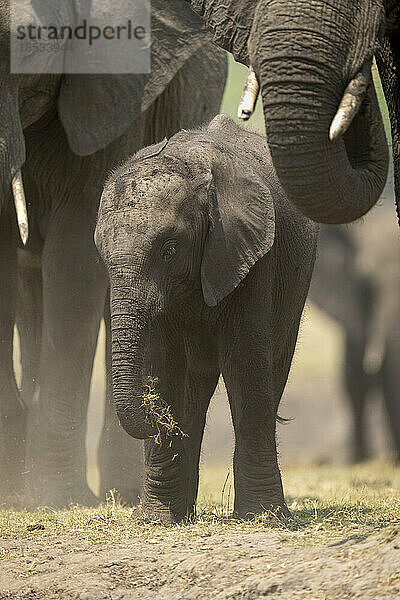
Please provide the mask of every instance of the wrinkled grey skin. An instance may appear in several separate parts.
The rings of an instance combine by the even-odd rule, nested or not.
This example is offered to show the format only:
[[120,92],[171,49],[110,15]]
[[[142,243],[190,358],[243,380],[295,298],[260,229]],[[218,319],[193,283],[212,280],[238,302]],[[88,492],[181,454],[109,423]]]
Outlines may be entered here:
[[[0,313],[0,399],[1,415],[0,438],[0,469],[1,493],[5,495],[21,490],[23,477],[28,480],[28,500],[50,506],[65,506],[69,501],[90,504],[96,500],[87,486],[85,448],[86,414],[92,366],[100,321],[103,316],[108,281],[92,240],[99,200],[106,176],[110,171],[138,149],[186,127],[192,127],[210,118],[219,108],[226,76],[226,58],[205,36],[200,19],[184,4],[178,0],[166,3],[160,0],[152,1],[152,73],[148,75],[49,76],[43,75],[14,76],[9,74],[8,55],[8,1],[0,0],[0,179],[2,183],[0,229],[0,274],[3,288]],[[137,445],[121,431],[111,406],[111,391],[109,382],[105,426],[100,447],[102,491],[117,487],[126,501],[135,501],[138,495],[140,462]],[[22,164],[30,223],[30,236],[27,249],[20,252],[19,275],[17,269],[17,248],[19,240],[10,193],[10,179]],[[28,405],[27,411],[16,387],[12,363],[12,333],[15,319],[18,324],[21,338],[23,398]],[[28,412],[28,463],[24,465],[25,425]],[[75,3],[65,0],[55,5],[60,12],[73,9]],[[15,318],[18,286],[18,312]]]
[[[103,193],[95,235],[96,245],[108,269],[111,285],[112,365],[114,399],[121,424],[131,436],[145,439],[145,478],[142,500],[144,513],[168,523],[193,515],[197,496],[199,456],[207,409],[221,372],[228,391],[236,439],[234,458],[235,514],[243,519],[271,508],[287,515],[276,452],[275,429],[279,402],[286,383],[314,261],[317,227],[290,206],[274,173],[265,138],[241,129],[228,117],[219,114],[206,129],[176,134],[165,147],[154,147],[140,152],[110,176]],[[187,437],[169,436],[161,425],[162,445],[154,443],[155,423],[142,404],[147,377],[156,379],[154,386],[163,402],[171,407],[173,417]]]
[[346,87],[366,62],[376,55],[391,119],[393,139],[393,154],[397,204],[400,193],[400,23],[398,4],[395,0],[312,0],[189,0],[195,11],[203,16],[213,33],[215,42],[231,52],[238,61],[252,64],[259,79],[267,134],[275,169],[289,199],[305,214],[317,222],[328,223],[345,223],[355,220],[367,212],[380,196],[386,179],[388,158],[386,141],[373,87],[369,88],[362,108],[344,138],[331,143],[328,136],[330,126]]
[[[400,265],[398,248],[393,246],[394,239],[384,222],[378,223],[376,239],[372,239],[371,221],[358,227],[321,227],[317,256],[309,296],[310,300],[332,317],[344,330],[344,345],[343,384],[347,393],[352,415],[352,438],[350,459],[355,463],[370,458],[371,446],[368,433],[366,408],[372,392],[376,389],[381,393],[386,414],[388,428],[391,434],[395,458],[400,460],[400,410],[398,400],[398,393],[400,389],[400,373],[398,367],[400,359],[399,311],[400,305]],[[362,253],[366,254],[372,243],[376,261],[362,261]]]

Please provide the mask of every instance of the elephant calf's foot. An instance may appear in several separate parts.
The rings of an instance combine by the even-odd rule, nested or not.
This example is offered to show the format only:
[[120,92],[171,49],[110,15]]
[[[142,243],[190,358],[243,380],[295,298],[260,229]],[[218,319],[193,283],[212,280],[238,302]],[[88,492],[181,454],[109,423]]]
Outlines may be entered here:
[[[269,465],[272,460],[263,456],[258,459],[241,463],[238,459],[234,460],[234,472],[235,494],[234,513],[238,518],[250,520],[259,515],[268,514],[273,518],[277,518],[283,520],[291,516],[286,504],[284,497],[280,473],[278,465]],[[264,465],[268,465],[261,469],[258,465]]]
[[188,508],[177,503],[165,501],[161,501],[157,499],[142,499],[140,506],[133,511],[133,518],[146,523],[158,523],[164,525],[170,525],[194,518],[194,507]]
[[277,519],[283,521],[291,518],[291,514],[285,503],[286,502],[263,502],[255,506],[251,505],[241,504],[235,507],[234,512],[234,516],[239,519],[246,520],[252,520],[261,515],[265,515],[272,520]]
[[256,490],[249,486],[244,489],[236,488],[235,493],[234,515],[238,518],[248,520],[254,519],[257,515],[264,515],[268,516],[272,519],[284,520],[291,517],[290,511],[287,507],[281,488],[280,480],[274,487],[279,488],[272,491],[266,490]]
[[132,516],[133,520],[140,524],[154,524],[167,526],[172,525],[178,522],[175,518],[173,514],[168,510],[162,511],[156,511],[148,510],[142,507],[143,506],[139,506],[133,510]]

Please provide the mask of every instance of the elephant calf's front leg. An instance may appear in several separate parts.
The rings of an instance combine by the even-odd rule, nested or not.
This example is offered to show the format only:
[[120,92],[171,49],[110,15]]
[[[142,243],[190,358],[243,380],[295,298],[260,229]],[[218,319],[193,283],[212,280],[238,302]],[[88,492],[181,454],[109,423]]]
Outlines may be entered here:
[[145,441],[145,476],[142,497],[142,511],[146,517],[167,524],[178,522],[191,515],[191,511],[186,502],[186,491],[189,467],[188,455],[183,440],[164,440],[160,443],[152,439]]
[[184,395],[181,407],[182,418],[179,419],[184,435],[180,438],[176,436],[171,439],[163,440],[161,445],[152,440],[146,440],[145,445],[145,478],[142,499],[142,508],[146,515],[159,519],[165,523],[171,523],[194,517],[198,489],[200,452],[208,406],[217,384],[219,376],[219,370],[216,366],[203,372],[192,372],[189,368],[186,374],[186,382]]

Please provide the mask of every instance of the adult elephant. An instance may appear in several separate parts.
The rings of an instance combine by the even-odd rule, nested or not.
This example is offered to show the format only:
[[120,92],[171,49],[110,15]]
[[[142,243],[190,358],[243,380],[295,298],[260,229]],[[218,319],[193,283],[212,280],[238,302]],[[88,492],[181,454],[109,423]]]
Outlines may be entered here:
[[[95,500],[86,483],[85,436],[88,395],[99,324],[103,316],[108,279],[92,242],[99,198],[107,173],[142,146],[158,141],[183,127],[192,127],[218,112],[226,78],[226,60],[223,51],[217,51],[206,34],[201,20],[180,0],[152,1],[152,72],[148,75],[11,75],[9,65],[9,0],[0,0],[0,175],[1,179],[0,272],[3,288],[0,313],[0,380],[1,406],[0,447],[1,452],[0,477],[2,493],[13,492],[21,485],[22,473],[27,471],[34,501],[51,506],[62,506],[72,501],[87,504]],[[101,453],[103,460],[103,490],[115,487],[134,494],[133,462],[126,457],[137,454],[137,446],[128,445],[109,407]],[[17,258],[18,234],[11,193],[12,186],[18,210],[21,234],[26,237],[21,170],[28,205],[30,234],[26,249],[21,251],[20,294],[17,319],[20,330],[25,396],[36,395],[28,400],[28,443],[31,460],[24,468],[26,407],[16,388],[12,360],[13,334],[17,288]],[[84,3],[65,0],[49,9],[52,23],[78,15]],[[24,3],[32,23],[41,24],[41,4],[33,1]],[[60,54],[55,52],[48,60],[60,60]]]
[[400,387],[400,375],[398,365],[400,357],[400,338],[398,329],[400,301],[400,263],[399,248],[395,241],[397,237],[396,224],[390,219],[388,206],[383,206],[362,223],[349,226],[323,226],[320,231],[317,256],[309,296],[310,300],[336,321],[344,334],[344,352],[342,368],[343,385],[352,418],[350,458],[354,463],[371,457],[373,436],[369,435],[367,419],[368,403],[377,392],[381,395],[388,428],[391,435],[394,459],[400,460],[400,412],[398,406],[398,394]]
[[275,168],[289,198],[305,214],[318,222],[341,223],[353,221],[367,212],[380,196],[387,174],[387,145],[373,87],[370,81],[371,60],[376,56],[387,100],[392,126],[397,205],[400,192],[400,29],[400,12],[396,0],[312,0],[195,0],[191,0],[192,7],[205,18],[218,44],[233,54],[236,60],[253,66],[260,84],[267,134]]

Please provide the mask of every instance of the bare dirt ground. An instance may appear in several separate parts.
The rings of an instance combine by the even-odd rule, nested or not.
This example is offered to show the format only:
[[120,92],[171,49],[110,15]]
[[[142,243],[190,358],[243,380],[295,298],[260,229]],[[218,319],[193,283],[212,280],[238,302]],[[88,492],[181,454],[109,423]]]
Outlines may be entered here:
[[307,547],[295,547],[290,535],[269,531],[247,534],[198,536],[171,544],[171,539],[130,539],[103,545],[61,538],[50,543],[32,540],[2,542],[2,550],[11,556],[3,565],[0,574],[0,598],[13,600],[66,599],[76,600],[185,599],[189,600],[216,599],[256,599],[261,598],[334,600],[352,598],[365,600],[400,596],[400,536],[398,530],[394,529],[377,535],[367,536],[350,536],[332,544]]

